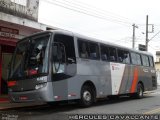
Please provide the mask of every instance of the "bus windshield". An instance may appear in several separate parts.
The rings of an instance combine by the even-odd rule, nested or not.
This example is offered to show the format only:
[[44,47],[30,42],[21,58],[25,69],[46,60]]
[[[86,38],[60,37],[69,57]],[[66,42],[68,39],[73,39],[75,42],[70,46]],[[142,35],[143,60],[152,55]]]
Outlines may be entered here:
[[12,79],[23,79],[28,77],[32,77],[42,75],[46,73],[48,73],[48,50],[49,46],[48,42],[50,37],[51,36],[47,34],[47,35],[33,37],[31,38],[27,38],[22,41],[18,43],[14,54],[12,59],[10,69],[10,73],[9,78]]

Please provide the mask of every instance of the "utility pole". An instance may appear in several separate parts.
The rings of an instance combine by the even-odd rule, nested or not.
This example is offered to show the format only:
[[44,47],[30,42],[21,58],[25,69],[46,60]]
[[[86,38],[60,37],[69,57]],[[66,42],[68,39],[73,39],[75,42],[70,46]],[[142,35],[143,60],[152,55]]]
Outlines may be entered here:
[[133,50],[135,47],[135,28],[138,28],[138,25],[137,27],[134,23],[132,26],[133,26],[133,32],[132,45]]
[[148,14],[146,17],[146,51],[148,51]]

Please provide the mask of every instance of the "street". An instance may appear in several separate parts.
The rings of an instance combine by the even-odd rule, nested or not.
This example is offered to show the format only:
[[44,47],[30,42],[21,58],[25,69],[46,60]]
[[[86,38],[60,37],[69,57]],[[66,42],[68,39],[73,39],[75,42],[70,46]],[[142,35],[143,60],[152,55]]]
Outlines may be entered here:
[[101,100],[91,107],[87,108],[82,108],[75,104],[56,105],[56,106],[43,105],[31,107],[25,107],[21,108],[9,109],[1,110],[2,116],[3,117],[14,118],[14,117],[19,119],[22,120],[46,120],[54,120],[52,119],[61,120],[69,120],[68,115],[79,114],[159,114],[160,112],[160,101],[159,103],[160,97],[160,88],[159,88],[155,91],[144,95],[146,96],[142,99],[132,99],[128,97],[120,97],[119,99],[105,100]]

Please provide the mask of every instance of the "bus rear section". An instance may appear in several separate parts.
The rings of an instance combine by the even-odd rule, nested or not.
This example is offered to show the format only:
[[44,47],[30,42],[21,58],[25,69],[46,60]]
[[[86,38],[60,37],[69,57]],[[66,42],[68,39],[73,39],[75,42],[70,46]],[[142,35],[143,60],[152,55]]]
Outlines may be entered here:
[[[117,55],[117,60],[110,62],[110,68],[109,68],[111,72],[111,86],[112,91],[110,95],[130,95],[138,98],[142,98],[143,96],[143,92],[157,89],[157,84],[155,67],[154,66],[153,57],[152,55],[145,52],[141,52],[130,50],[128,50],[124,48],[117,48],[117,54],[115,55],[115,59]],[[100,53],[104,53],[103,51]],[[101,46],[102,48],[104,47],[102,46]]]

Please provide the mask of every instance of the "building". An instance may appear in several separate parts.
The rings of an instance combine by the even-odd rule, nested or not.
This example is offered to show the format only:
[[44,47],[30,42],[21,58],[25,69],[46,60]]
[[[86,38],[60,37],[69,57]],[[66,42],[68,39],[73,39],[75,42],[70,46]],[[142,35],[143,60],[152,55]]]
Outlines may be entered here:
[[38,20],[38,14],[39,0],[0,0],[0,94],[4,94],[7,93],[7,80],[6,82],[8,75],[8,66],[11,59],[11,57],[15,48],[16,42],[20,39],[31,34],[41,31],[46,30],[47,26],[43,24],[37,22]]
[[157,72],[159,70],[160,72],[160,51],[156,51],[156,60],[155,65]]

